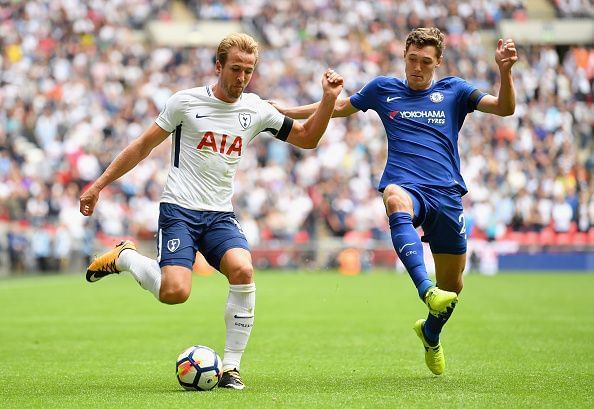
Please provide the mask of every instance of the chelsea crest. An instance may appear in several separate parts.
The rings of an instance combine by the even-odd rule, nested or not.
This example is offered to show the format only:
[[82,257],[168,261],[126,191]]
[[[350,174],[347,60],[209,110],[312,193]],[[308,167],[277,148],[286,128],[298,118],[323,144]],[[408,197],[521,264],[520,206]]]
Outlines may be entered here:
[[443,93],[439,92],[434,92],[429,95],[430,100],[435,103],[439,103],[439,102],[443,101],[444,97]]

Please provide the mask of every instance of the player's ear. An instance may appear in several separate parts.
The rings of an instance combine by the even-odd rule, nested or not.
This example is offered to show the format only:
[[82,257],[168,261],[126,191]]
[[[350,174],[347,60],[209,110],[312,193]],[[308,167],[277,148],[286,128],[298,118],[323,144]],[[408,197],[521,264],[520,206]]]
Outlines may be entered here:
[[436,64],[436,67],[439,67],[441,64],[443,60],[443,57],[439,57]]
[[215,64],[215,71],[217,75],[220,75],[222,71],[222,65],[220,61],[218,59]]

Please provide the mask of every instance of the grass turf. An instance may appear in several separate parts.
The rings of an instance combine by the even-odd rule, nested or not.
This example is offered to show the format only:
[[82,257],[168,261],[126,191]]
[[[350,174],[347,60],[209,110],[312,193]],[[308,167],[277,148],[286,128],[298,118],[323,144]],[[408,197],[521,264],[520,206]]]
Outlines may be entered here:
[[203,393],[183,391],[175,379],[174,362],[178,353],[191,344],[207,344],[222,353],[224,345],[223,309],[228,289],[223,276],[195,277],[192,295],[186,304],[175,306],[160,305],[129,277],[111,277],[95,284],[87,284],[81,275],[41,276],[0,280],[0,399],[2,408],[97,408],[166,408],[170,407],[303,408],[343,407],[352,408],[420,407],[437,408],[464,407],[593,407],[594,374],[594,301],[591,295],[594,275],[560,274],[509,274],[490,277],[469,275],[459,304],[442,337],[448,364],[444,376],[434,377],[424,365],[422,346],[411,328],[415,320],[427,314],[407,276],[381,273],[347,277],[332,273],[261,273],[257,277],[258,294],[256,324],[242,363],[242,374],[248,388],[242,392],[219,389]]

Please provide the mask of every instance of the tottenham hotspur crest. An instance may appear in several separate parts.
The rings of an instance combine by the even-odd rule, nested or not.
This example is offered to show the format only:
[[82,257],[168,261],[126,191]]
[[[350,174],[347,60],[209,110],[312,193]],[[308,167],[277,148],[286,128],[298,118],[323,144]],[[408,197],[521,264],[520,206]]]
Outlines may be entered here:
[[246,129],[250,126],[251,122],[251,115],[248,113],[239,113],[239,119],[240,125],[244,128],[242,129]]
[[173,253],[174,252],[179,248],[180,244],[180,239],[176,238],[174,239],[170,239],[167,243],[167,247],[169,251]]
[[438,103],[444,100],[444,95],[440,92],[434,92],[429,95],[430,100],[435,103]]

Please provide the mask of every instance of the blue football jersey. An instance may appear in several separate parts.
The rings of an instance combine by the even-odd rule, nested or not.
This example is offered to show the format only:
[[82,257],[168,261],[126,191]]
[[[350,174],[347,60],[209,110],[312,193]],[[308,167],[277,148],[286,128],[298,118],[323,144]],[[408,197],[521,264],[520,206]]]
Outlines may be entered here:
[[475,87],[458,77],[447,77],[433,83],[429,89],[420,91],[411,90],[405,81],[394,77],[379,76],[369,82],[358,92],[350,97],[351,104],[356,108],[363,111],[371,109],[377,112],[384,126],[388,141],[388,154],[386,166],[378,190],[383,191],[388,184],[457,187],[463,195],[467,190],[460,171],[460,160],[458,148],[458,134],[467,114],[474,111],[481,98],[486,94],[478,91]]

